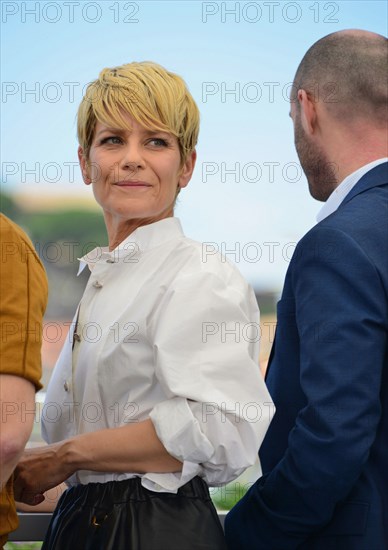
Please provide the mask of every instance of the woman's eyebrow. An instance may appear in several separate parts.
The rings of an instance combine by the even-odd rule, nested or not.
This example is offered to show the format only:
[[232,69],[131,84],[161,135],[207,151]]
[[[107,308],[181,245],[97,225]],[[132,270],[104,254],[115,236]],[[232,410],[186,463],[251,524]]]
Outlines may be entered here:
[[[96,133],[96,137],[106,132],[111,133],[121,134],[128,133],[126,132],[131,133],[130,129],[123,128],[105,127],[101,129]],[[144,128],[143,130],[142,128],[142,133],[147,136],[155,135],[156,134],[163,134],[168,135],[168,132],[163,130],[157,129],[152,129]]]
[[145,128],[143,131],[144,134],[147,135],[163,134],[167,135],[170,134],[166,131],[158,129],[149,129]]
[[97,132],[96,136],[98,136],[106,132],[113,133],[123,133],[127,131],[124,129],[109,127],[104,127]]

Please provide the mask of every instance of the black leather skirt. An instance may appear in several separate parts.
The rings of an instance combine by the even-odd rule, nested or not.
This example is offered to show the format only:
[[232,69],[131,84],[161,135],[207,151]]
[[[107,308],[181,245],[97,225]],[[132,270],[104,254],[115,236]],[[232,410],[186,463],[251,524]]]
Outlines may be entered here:
[[210,497],[207,485],[201,478],[196,477],[178,490],[177,494],[152,492],[142,487],[140,478],[75,486],[67,490],[60,499],[49,526],[42,550],[226,550],[223,532],[218,516]]

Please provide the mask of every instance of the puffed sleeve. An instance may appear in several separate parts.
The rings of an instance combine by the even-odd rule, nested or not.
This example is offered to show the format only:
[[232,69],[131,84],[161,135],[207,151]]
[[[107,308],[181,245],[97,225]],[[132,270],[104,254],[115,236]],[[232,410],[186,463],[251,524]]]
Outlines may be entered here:
[[258,450],[266,432],[273,412],[273,404],[262,378],[258,364],[259,343],[260,337],[259,312],[253,291],[233,266],[224,266],[226,273],[214,273],[203,269],[195,273],[185,273],[167,290],[162,304],[151,325],[157,377],[168,399],[156,405],[150,415],[158,436],[170,454],[183,462],[182,472],[174,474],[145,474],[142,484],[153,490],[175,491],[196,475],[203,477],[210,486],[217,486],[230,482],[258,460]]

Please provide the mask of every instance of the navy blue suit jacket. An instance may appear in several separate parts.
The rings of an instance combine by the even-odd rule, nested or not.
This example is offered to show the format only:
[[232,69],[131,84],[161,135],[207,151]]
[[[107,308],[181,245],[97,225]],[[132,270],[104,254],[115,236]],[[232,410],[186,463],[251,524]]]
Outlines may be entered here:
[[388,201],[388,163],[374,168],[361,178],[337,210],[309,231],[297,246],[288,270],[281,299],[278,304],[276,333],[267,374],[267,384],[276,406],[276,412],[260,450],[263,475],[226,517],[226,532],[229,550],[286,550],[290,549],[319,550],[388,550]]

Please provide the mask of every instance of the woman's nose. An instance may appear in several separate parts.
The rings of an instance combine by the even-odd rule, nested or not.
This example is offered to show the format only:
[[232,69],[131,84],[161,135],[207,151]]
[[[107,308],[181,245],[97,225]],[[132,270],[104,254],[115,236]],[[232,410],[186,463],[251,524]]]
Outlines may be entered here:
[[144,157],[143,157],[141,145],[136,143],[132,143],[127,145],[125,149],[123,157],[121,161],[121,168],[128,171],[132,171],[137,170],[144,167],[145,165]]

